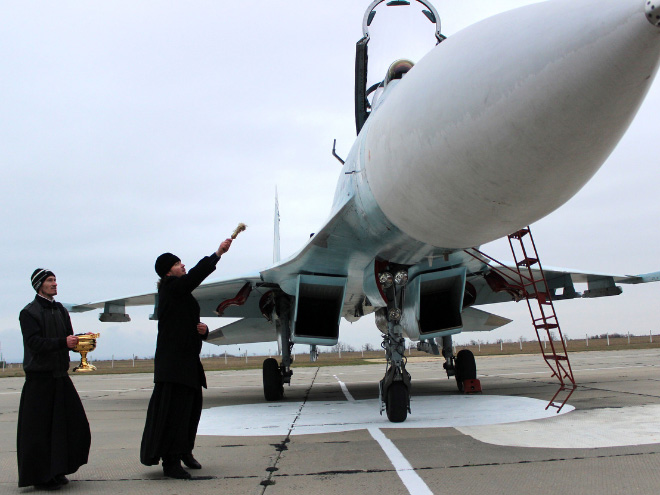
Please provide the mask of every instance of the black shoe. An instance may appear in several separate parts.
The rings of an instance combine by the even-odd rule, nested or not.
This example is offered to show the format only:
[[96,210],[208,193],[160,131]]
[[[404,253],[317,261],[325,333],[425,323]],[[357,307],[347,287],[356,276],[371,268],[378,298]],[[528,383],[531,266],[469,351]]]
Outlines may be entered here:
[[60,475],[56,475],[54,478],[54,481],[63,486],[64,485],[68,484],[69,482],[68,478],[65,475],[61,474]]
[[52,479],[48,481],[48,482],[40,484],[36,484],[34,485],[35,489],[40,490],[46,490],[50,491],[54,490],[58,490],[62,487],[61,486],[55,479]]
[[166,477],[177,479],[191,479],[192,476],[187,471],[183,469],[179,462],[163,462],[163,472]]
[[190,454],[185,454],[181,457],[183,462],[188,468],[193,469],[201,469],[202,467],[200,463],[193,457],[192,453],[188,453]]

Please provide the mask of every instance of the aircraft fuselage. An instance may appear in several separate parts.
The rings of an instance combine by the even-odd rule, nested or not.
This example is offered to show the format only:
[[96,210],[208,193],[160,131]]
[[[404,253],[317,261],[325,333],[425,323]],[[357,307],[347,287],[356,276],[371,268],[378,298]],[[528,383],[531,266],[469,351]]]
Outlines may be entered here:
[[[637,111],[657,71],[660,54],[660,30],[646,18],[644,1],[636,0],[553,0],[506,12],[470,26],[437,45],[402,78],[386,85],[349,153],[339,178],[329,222],[296,256],[314,256],[317,273],[348,277],[342,315],[351,320],[364,313],[365,278],[371,277],[373,259],[387,260],[420,271],[466,266],[468,273],[480,270],[480,264],[466,256],[462,249],[481,245],[507,235],[546,216],[574,196],[596,172],[619,141]],[[289,294],[295,295],[294,279],[299,273],[288,270],[286,261],[269,273],[267,281],[277,283]]]

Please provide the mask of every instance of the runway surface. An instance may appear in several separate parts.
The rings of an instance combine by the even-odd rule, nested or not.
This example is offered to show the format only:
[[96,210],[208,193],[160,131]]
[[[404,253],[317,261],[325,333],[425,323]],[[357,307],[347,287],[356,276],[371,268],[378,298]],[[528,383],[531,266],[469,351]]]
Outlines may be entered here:
[[[578,353],[569,355],[579,387],[560,414],[544,409],[557,387],[540,356],[477,357],[477,365],[484,392],[480,395],[459,396],[454,381],[446,379],[440,359],[410,362],[408,368],[413,378],[412,413],[404,424],[390,424],[379,412],[377,383],[384,371],[384,365],[294,369],[292,387],[286,387],[284,401],[264,404],[260,370],[207,372],[209,388],[204,394],[204,408],[195,454],[205,468],[191,473],[200,479],[182,481],[165,479],[159,467],[145,467],[138,462],[139,445],[152,383],[152,375],[86,375],[73,377],[87,412],[93,434],[89,463],[68,478],[73,481],[58,493],[102,494],[119,493],[158,494],[347,494],[509,494],[513,493],[652,494],[660,493],[660,350]],[[1,378],[0,383],[0,493],[31,493],[33,489],[17,489],[15,434],[22,378]]]

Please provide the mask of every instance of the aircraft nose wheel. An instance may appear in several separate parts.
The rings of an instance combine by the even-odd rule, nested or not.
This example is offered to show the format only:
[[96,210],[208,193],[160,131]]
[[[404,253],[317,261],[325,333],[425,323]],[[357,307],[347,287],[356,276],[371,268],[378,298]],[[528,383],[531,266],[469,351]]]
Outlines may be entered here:
[[394,382],[389,387],[387,391],[386,402],[386,413],[389,421],[397,423],[405,421],[407,417],[409,400],[408,388],[401,382]]
[[276,359],[272,358],[266,358],[263,363],[263,386],[264,396],[267,401],[275,401],[280,400],[283,396],[283,377],[280,368]]
[[459,351],[455,360],[455,376],[457,385],[459,392],[464,392],[464,381],[470,379],[476,379],[477,374],[476,369],[476,362],[473,354],[469,349],[464,349]]
[[381,415],[384,410],[390,422],[399,423],[405,421],[410,410],[410,395],[411,379],[410,374],[406,371],[405,367],[402,363],[401,366],[390,366],[387,371],[384,377],[379,384],[379,395],[381,402]]

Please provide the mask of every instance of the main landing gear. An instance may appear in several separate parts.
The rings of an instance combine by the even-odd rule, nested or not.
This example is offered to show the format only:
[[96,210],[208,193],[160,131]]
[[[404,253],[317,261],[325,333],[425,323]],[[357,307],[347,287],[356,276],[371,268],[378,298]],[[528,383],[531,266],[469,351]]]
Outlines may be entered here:
[[263,388],[264,396],[267,401],[276,401],[281,399],[284,394],[284,383],[291,383],[291,377],[293,373],[291,369],[293,344],[291,338],[289,315],[290,302],[287,297],[277,298],[276,304],[278,317],[276,321],[278,337],[278,343],[282,353],[282,360],[280,365],[275,358],[265,359],[262,366]]
[[267,401],[276,401],[282,398],[284,392],[282,374],[280,367],[276,359],[272,358],[269,358],[263,361],[263,386],[264,396]]
[[276,401],[281,399],[284,394],[284,383],[290,383],[293,372],[290,367],[291,363],[291,356],[290,347],[286,346],[289,352],[283,352],[282,363],[278,364],[277,360],[273,358],[268,358],[264,360],[262,368],[263,384],[263,388],[264,396],[267,401]]
[[473,354],[469,349],[464,349],[459,351],[455,360],[455,377],[458,389],[461,393],[476,391],[469,389],[474,386],[471,382],[476,380],[476,362]]
[[439,344],[441,344],[441,350],[442,354],[445,359],[443,366],[447,374],[448,378],[454,376],[459,392],[464,393],[470,393],[481,392],[481,385],[477,378],[476,363],[472,350],[464,349],[458,352],[456,356],[453,355],[452,336],[446,336],[441,338],[420,341],[417,346],[418,350],[436,355],[440,354]]

